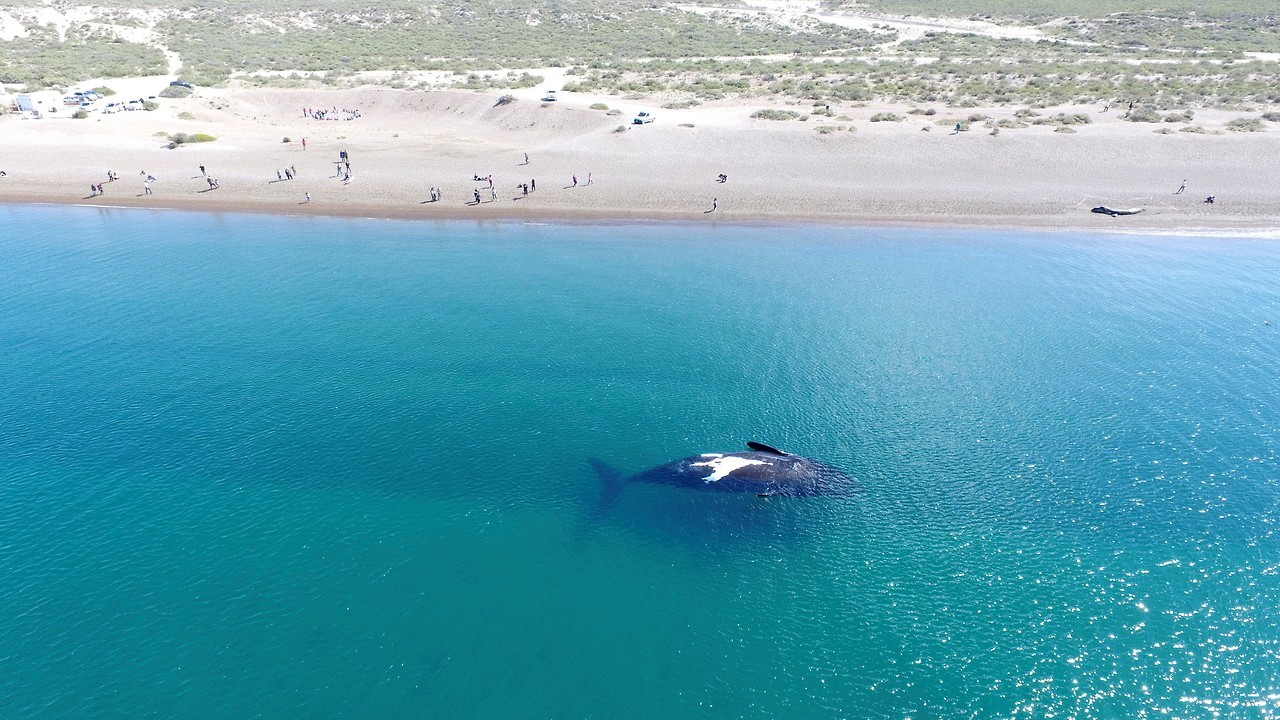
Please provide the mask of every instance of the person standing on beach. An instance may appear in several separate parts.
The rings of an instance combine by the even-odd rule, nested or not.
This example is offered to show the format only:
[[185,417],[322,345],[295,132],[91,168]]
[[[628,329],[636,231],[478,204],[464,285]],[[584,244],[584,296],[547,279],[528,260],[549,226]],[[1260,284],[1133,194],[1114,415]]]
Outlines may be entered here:
[[529,157],[527,153],[528,152],[524,153],[524,164],[527,165],[529,164]]
[[536,191],[536,179],[531,179],[530,184],[530,190],[532,191]]
[[586,184],[588,186],[592,185],[593,181],[593,173],[589,172],[588,177]]
[[718,198],[713,198],[713,200],[711,210],[713,212],[717,210],[718,204]]
[[1187,180],[1183,179],[1178,190],[1173,194],[1182,194],[1186,190],[1187,184]]
[[498,199],[497,193],[495,188],[490,187],[491,201],[495,203]]
[[205,166],[201,164],[198,167],[203,176],[207,177],[207,172]]
[[572,174],[572,186],[575,187],[578,185],[578,179],[575,173],[573,176]]
[[305,203],[309,204],[310,202],[311,204],[311,196],[309,192],[305,193]]
[[304,151],[305,151],[307,144],[306,138],[304,136],[301,140],[302,147]]

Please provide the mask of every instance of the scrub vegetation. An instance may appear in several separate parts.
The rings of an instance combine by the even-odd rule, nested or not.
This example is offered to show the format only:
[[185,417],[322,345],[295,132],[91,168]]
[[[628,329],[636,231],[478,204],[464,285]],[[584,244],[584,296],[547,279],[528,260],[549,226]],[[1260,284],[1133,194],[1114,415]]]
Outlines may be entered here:
[[517,5],[503,0],[393,0],[377,3],[340,0],[318,4],[291,0],[187,0],[171,7],[138,0],[111,0],[105,7],[72,0],[60,5],[65,25],[39,24],[49,6],[38,0],[0,0],[0,8],[22,22],[26,35],[0,41],[0,82],[30,87],[61,86],[87,78],[162,73],[167,49],[181,57],[183,78],[198,85],[241,83],[295,87],[376,83],[407,89],[435,86],[427,71],[442,71],[454,87],[481,90],[535,87],[545,79],[524,68],[565,67],[564,92],[587,91],[631,98],[655,97],[663,107],[686,107],[713,99],[758,97],[786,104],[885,101],[964,108],[987,104],[1045,108],[1078,103],[1133,102],[1158,123],[1170,112],[1209,107],[1258,111],[1280,103],[1280,63],[1256,53],[1280,52],[1280,14],[1274,0],[1167,0],[1154,10],[1136,0],[877,0],[824,3],[824,12],[876,13],[973,19],[1020,29],[1035,41],[938,31],[904,38],[887,24],[860,31],[807,15],[780,16],[730,2],[664,2],[660,0],[535,0]]
[[27,36],[0,42],[0,83],[21,85],[35,89],[56,86],[65,86],[83,79],[99,77],[120,77],[159,74],[165,71],[166,63],[162,52],[155,48],[124,41],[106,32],[85,26],[69,28],[64,38],[55,29],[48,27],[33,28]]

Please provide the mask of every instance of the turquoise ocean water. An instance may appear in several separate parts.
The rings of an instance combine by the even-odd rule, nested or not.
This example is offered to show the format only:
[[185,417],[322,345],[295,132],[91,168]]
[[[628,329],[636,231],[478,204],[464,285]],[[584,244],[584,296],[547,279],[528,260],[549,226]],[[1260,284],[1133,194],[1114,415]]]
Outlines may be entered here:
[[[1280,240],[979,231],[652,225],[471,225],[10,206],[0,213],[0,718],[1274,718],[1280,715]],[[593,458],[629,474],[695,452],[738,449],[754,438],[837,465],[860,480],[860,496],[782,501],[638,484],[601,512]]]

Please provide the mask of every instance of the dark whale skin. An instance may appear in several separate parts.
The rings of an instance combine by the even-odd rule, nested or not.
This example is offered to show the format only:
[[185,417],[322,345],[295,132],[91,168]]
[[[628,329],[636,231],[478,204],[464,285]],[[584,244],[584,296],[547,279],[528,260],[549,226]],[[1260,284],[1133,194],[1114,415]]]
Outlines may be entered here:
[[645,483],[669,485],[708,492],[751,493],[764,497],[852,496],[858,492],[858,484],[849,475],[834,467],[805,457],[789,454],[760,443],[749,443],[753,450],[728,453],[705,453],[676,460],[625,478],[601,463],[593,460],[593,466],[604,481],[606,496],[616,497],[627,483]]

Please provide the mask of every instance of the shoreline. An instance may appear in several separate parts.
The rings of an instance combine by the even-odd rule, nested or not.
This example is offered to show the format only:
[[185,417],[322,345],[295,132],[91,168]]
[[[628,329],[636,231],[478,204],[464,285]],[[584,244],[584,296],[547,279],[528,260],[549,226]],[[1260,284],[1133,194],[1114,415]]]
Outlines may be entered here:
[[916,229],[1033,231],[1047,233],[1093,233],[1148,236],[1232,237],[1280,240],[1280,226],[1263,219],[1246,219],[1236,222],[1189,226],[1176,224],[1131,222],[1129,218],[1098,217],[1103,223],[1064,223],[1059,216],[901,216],[897,217],[850,215],[835,217],[811,215],[744,214],[724,215],[711,220],[700,214],[636,212],[536,210],[496,211],[479,218],[473,208],[442,208],[428,215],[405,208],[386,205],[345,204],[324,206],[317,203],[292,208],[269,203],[245,204],[238,201],[200,201],[171,198],[104,203],[85,200],[61,202],[44,197],[0,193],[0,204],[51,207],[76,207],[109,210],[142,210],[221,214],[264,215],[283,217],[317,217],[419,222],[503,224],[618,225],[732,225],[748,227],[788,226],[819,226],[849,228],[901,228]]
[[[1233,234],[1280,237],[1280,202],[1270,168],[1280,165],[1280,133],[1158,134],[1150,127],[1091,110],[1093,120],[1068,134],[1043,125],[1001,132],[951,132],[921,119],[874,123],[872,116],[901,105],[857,104],[834,108],[852,119],[846,132],[820,132],[816,123],[757,120],[752,116],[765,100],[733,101],[681,110],[659,110],[654,124],[624,124],[637,105],[614,117],[591,108],[609,97],[566,95],[555,103],[537,102],[541,89],[515,91],[516,100],[498,103],[493,93],[464,91],[417,92],[365,86],[354,90],[202,89],[189,98],[166,101],[155,111],[119,113],[82,119],[0,117],[0,202],[262,214],[482,222],[787,224],[882,227],[944,227],[1138,233]],[[359,120],[334,122],[304,118],[300,109],[317,103],[361,110]],[[1140,215],[1114,218],[1088,212],[1095,205],[1146,208]],[[167,147],[170,133],[213,134],[214,142]],[[137,78],[113,83],[143,91],[161,79]],[[991,118],[1012,117],[1016,107],[978,108]],[[143,193],[143,176],[156,176],[152,194]],[[1206,125],[1232,116],[1204,111]],[[89,195],[84,186],[103,183],[105,195]],[[435,187],[443,191],[442,201],[425,202]],[[350,162],[350,176],[336,164],[341,155]],[[110,169],[121,179],[104,184]]]

